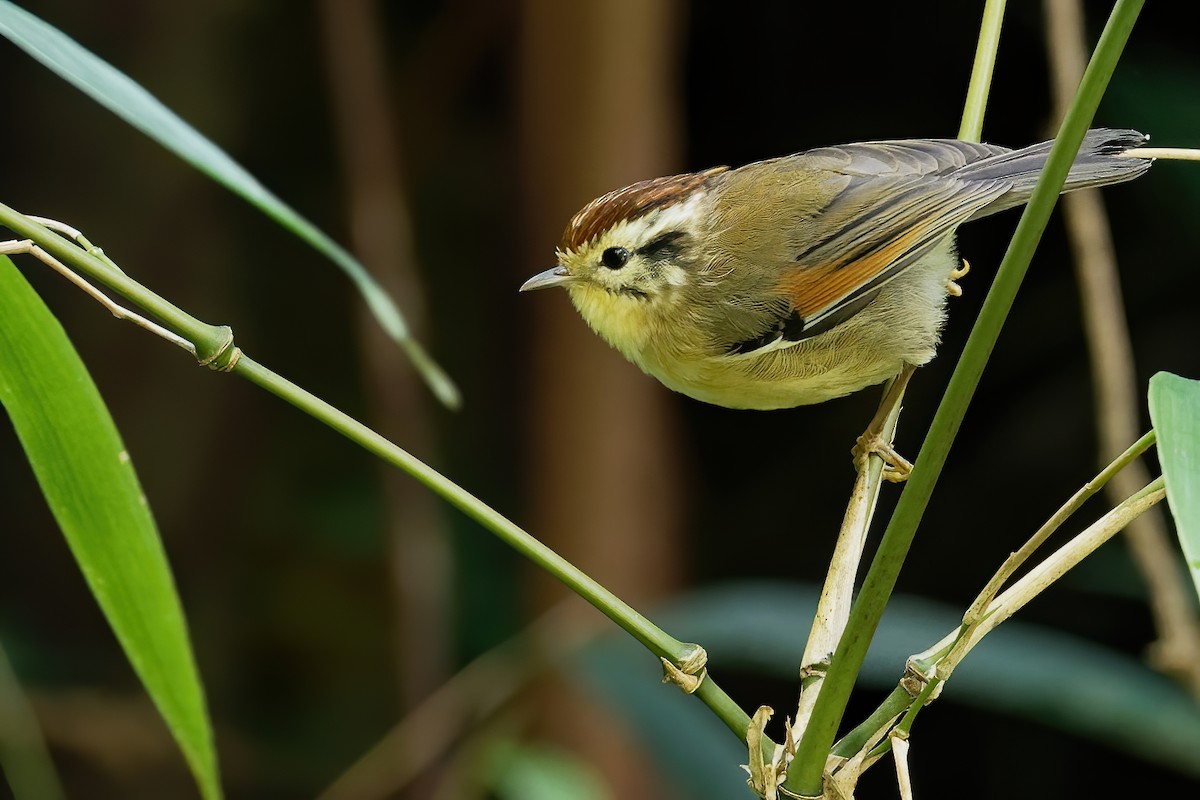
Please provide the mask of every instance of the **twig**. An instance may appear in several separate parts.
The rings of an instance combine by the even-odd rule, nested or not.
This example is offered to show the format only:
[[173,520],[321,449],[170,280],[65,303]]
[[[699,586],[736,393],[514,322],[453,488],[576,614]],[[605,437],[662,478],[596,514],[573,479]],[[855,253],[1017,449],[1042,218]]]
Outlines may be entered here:
[[[43,262],[99,303],[117,319],[128,321],[183,349],[193,356],[197,356],[196,349],[192,343],[150,320],[118,304],[47,251],[29,239],[0,242],[0,255],[30,255]],[[38,221],[43,224],[49,223],[47,227],[62,229],[69,228],[54,221],[38,217]]]
[[1020,549],[1010,555],[969,608],[964,617],[964,625],[971,626],[984,616],[986,610],[1006,582],[1039,547],[1073,514],[1091,497],[1106,486],[1126,469],[1137,463],[1136,459],[1156,442],[1155,432],[1151,431],[1136,442],[1073,495]]
[[888,735],[892,745],[893,755],[896,767],[897,778],[901,800],[913,800],[913,795],[908,760],[909,746],[907,733],[901,733],[897,730]]
[[[863,462],[856,459],[857,475],[824,584],[801,663],[801,686],[794,727],[797,732],[803,732],[819,693],[826,669],[844,630],[849,616],[854,586],[871,521],[877,505],[885,462],[878,453],[869,453]],[[870,427],[885,442],[891,442],[895,432],[905,389],[912,372],[911,367],[887,385],[877,414]]]
[[1190,161],[1200,161],[1200,150],[1187,148],[1169,148],[1140,147],[1116,155],[1124,157]]
[[[845,736],[834,749],[832,761],[867,748],[871,759],[880,758],[890,747],[894,739],[883,736],[892,730],[893,723],[904,714],[894,728],[906,738],[916,716],[925,705],[937,696],[957,665],[987,634],[1060,578],[1084,558],[1151,509],[1166,496],[1162,478],[1158,478],[1111,510],[1048,557],[1006,591],[991,601],[972,623],[962,625],[925,650],[909,657],[905,676],[876,712]],[[916,692],[910,682],[921,686]]]
[[1030,571],[989,605],[983,620],[969,631],[952,650],[937,666],[936,676],[945,681],[960,661],[989,632],[1016,612],[1109,539],[1124,529],[1165,497],[1164,480],[1160,477],[1110,511]]

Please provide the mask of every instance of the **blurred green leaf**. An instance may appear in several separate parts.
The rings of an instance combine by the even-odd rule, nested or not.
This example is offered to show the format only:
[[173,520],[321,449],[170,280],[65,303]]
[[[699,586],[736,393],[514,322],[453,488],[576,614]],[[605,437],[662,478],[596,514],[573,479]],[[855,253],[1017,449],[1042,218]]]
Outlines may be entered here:
[[508,740],[503,740],[494,744],[487,757],[488,783],[495,796],[501,800],[610,800],[612,796],[595,770],[584,762],[563,750],[532,746]]
[[[587,647],[573,659],[566,673],[580,678],[604,696],[607,704],[627,722],[626,729],[631,732],[677,791],[675,795],[693,800],[749,800],[755,796],[746,783],[748,775],[738,766],[747,762],[747,750],[708,709],[673,687],[662,685],[662,665],[646,655],[645,649],[627,637],[614,633]],[[656,622],[690,620],[692,601],[703,602],[704,593],[692,596]],[[731,662],[723,657],[713,668],[718,671],[729,668]],[[791,677],[795,678],[797,660],[791,666]]]
[[[1200,707],[1179,686],[1132,658],[1059,631],[1010,620],[987,636],[956,670],[938,702],[956,702],[999,713],[1021,716],[1103,743],[1186,774],[1200,775]],[[735,785],[745,786],[745,775],[738,767],[747,756],[717,720],[676,690],[650,683],[653,666],[642,653],[613,637],[593,646],[578,662],[579,673],[604,693],[671,776],[698,798],[752,797],[747,789],[737,795]],[[730,671],[750,671],[793,682],[803,652],[804,628],[816,609],[817,589],[765,583],[732,585],[699,592],[655,615],[655,620],[685,640],[703,643],[709,654],[709,666],[718,677]],[[860,673],[860,686],[890,691],[902,676],[906,658],[958,627],[963,610],[911,597],[893,596]],[[777,709],[776,720],[795,709]]]
[[385,330],[402,347],[435,394],[447,407],[458,407],[461,399],[455,385],[414,339],[396,305],[351,254],[271,192],[216,145],[193,128],[134,81],[74,41],[70,37],[6,0],[0,0],[0,34],[11,40],[25,52],[109,110],[217,182],[249,201],[272,219],[336,263],[350,277]]
[[[1164,52],[1153,56],[1141,52],[1137,59],[1126,61],[1115,75],[1104,100],[1105,118],[1120,125],[1127,124],[1149,134],[1151,146],[1200,148],[1200,105],[1197,101],[1197,87],[1200,83],[1200,69],[1194,59],[1179,58],[1177,54]],[[1190,164],[1159,159],[1154,169],[1151,185],[1139,185],[1132,193],[1151,193],[1161,201],[1155,214],[1187,218],[1188,212],[1200,202],[1200,171]],[[1174,230],[1178,237],[1195,239],[1200,233],[1196,226],[1181,224]]]
[[159,536],[129,457],[96,387],[60,325],[9,259],[0,255],[0,404],[6,409],[48,503],[89,586],[130,661],[181,748],[205,799],[221,797],[217,766],[203,694],[187,634],[182,610]]
[[1200,382],[1161,372],[1151,378],[1149,386],[1149,410],[1157,436],[1157,448],[1167,490],[1168,503],[1174,519],[1178,536],[1196,588],[1200,594]]
[[[1200,105],[1196,102],[1200,68],[1195,60],[1166,52],[1154,56],[1144,52],[1123,62],[1123,68],[1114,74],[1103,103],[1107,119],[1128,121],[1128,125],[1150,133],[1152,146],[1181,147],[1200,147]],[[1179,170],[1180,175],[1196,182],[1195,171]]]
[[34,713],[21,689],[18,679],[11,668],[6,652],[0,646],[0,774],[5,777],[15,800],[62,800],[65,795],[44,741]]

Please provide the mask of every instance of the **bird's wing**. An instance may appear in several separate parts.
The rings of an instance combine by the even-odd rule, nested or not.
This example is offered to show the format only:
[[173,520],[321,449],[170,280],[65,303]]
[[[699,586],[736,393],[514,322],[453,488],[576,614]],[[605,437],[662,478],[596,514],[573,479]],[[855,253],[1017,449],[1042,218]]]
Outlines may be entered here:
[[802,209],[796,216],[784,216],[784,226],[794,229],[775,238],[769,248],[756,254],[758,259],[772,263],[773,291],[784,297],[791,308],[765,334],[734,345],[730,353],[748,353],[765,346],[779,347],[814,336],[850,318],[872,299],[877,290],[939,244],[959,226],[1008,190],[1010,184],[1003,179],[963,180],[954,173],[967,164],[1008,152],[1005,148],[950,140],[914,140],[866,143],[820,149],[762,164],[763,175],[770,174],[781,192],[805,193],[809,204],[784,202],[780,205]]

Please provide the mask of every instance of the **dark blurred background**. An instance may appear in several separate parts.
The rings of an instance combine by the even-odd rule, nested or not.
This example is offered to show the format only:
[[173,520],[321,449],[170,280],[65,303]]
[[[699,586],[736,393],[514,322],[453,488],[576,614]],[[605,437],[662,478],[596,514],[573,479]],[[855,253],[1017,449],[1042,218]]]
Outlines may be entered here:
[[[439,409],[367,318],[349,282],[326,260],[0,40],[2,202],[78,226],[130,273],[201,319],[232,325],[247,353],[410,448],[643,610],[728,581],[820,582],[853,478],[849,449],[878,402],[875,389],[821,406],[769,413],[727,411],[671,394],[593,337],[562,294],[517,295],[522,280],[550,266],[561,227],[591,197],[644,177],[770,157],[828,143],[956,134],[983,3],[758,3],[513,0],[286,2],[279,0],[192,2],[25,0],[22,4],[131,76],[221,146],[286,201],[357,252],[390,288],[466,396],[460,413]],[[455,671],[569,596],[483,530],[324,427],[237,379],[209,372],[104,311],[49,271],[24,258],[19,264],[62,320],[96,379],[135,460],[175,570],[207,691],[230,798],[315,797]],[[1090,380],[1067,246],[1057,216],[1048,230],[923,523],[898,589],[963,608],[1009,551],[1094,471],[1098,459]],[[185,770],[80,579],[7,423],[0,430],[0,636],[33,700],[70,798],[191,797]],[[616,798],[686,796],[612,700],[597,701],[583,680],[539,672],[495,713],[469,723],[438,717],[456,733],[402,788],[381,783],[374,797],[510,797],[488,744],[498,739],[590,769]],[[1052,797],[1134,784],[1173,797],[1196,792],[1196,778],[1029,717],[979,711],[955,701],[953,682],[915,730],[917,791],[931,797],[1009,797],[1018,765],[1036,763],[1045,780],[1020,779],[1023,797]],[[1200,169],[1161,161],[1145,179],[1107,191],[1141,390],[1156,370],[1200,376],[1195,297],[1200,290]],[[1177,4],[1150,4],[1141,18],[1096,123],[1151,132],[1155,145],[1200,147],[1200,52]],[[1020,616],[1139,659],[1155,635],[1138,573],[1117,541]],[[1053,127],[1040,2],[1010,3],[984,137],[1014,147],[1045,138]],[[897,443],[913,456],[1016,221],[1011,212],[966,227],[959,246],[972,265],[937,359],[913,380]],[[744,707],[794,708],[795,681],[738,666],[723,672],[714,651],[713,672]],[[604,629],[580,600],[561,612],[569,630]],[[864,783],[863,796],[894,796],[886,763]],[[1089,1],[1089,41],[1095,40],[1110,4]],[[849,710],[859,720],[880,696],[867,691]],[[780,635],[803,641],[806,621]],[[886,487],[878,520],[899,493]]]

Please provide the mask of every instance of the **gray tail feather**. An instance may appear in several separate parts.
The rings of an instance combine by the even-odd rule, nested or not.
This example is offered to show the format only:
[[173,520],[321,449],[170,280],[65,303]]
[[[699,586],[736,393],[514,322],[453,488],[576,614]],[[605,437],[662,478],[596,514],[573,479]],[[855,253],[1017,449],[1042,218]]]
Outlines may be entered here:
[[[1133,180],[1148,171],[1153,160],[1119,155],[1144,144],[1149,138],[1135,130],[1095,129],[1087,133],[1066,180],[1063,192],[1102,186]],[[1048,141],[969,164],[957,171],[955,176],[969,180],[998,180],[1010,183],[1012,188],[975,216],[984,216],[1026,203],[1046,162],[1053,141]]]

